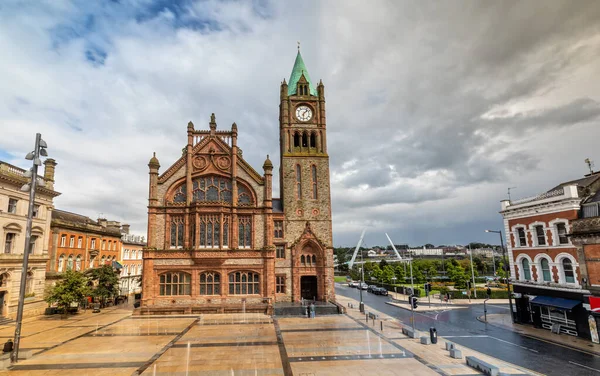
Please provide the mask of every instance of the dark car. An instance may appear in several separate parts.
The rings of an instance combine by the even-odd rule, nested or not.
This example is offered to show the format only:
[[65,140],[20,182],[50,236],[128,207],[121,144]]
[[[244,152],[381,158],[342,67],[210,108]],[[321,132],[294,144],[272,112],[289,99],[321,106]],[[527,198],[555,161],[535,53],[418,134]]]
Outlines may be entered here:
[[377,295],[381,295],[386,296],[388,295],[388,291],[384,288],[382,287],[378,287],[374,289],[373,290],[372,292]]
[[369,292],[373,293],[373,290],[378,288],[376,287],[378,286],[373,285],[369,285],[367,288],[367,292]]

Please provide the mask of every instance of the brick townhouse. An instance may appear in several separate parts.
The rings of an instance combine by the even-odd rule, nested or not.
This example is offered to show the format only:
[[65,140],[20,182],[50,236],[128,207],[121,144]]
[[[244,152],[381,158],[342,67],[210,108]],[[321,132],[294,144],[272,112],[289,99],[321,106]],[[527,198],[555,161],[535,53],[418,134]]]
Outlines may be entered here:
[[537,327],[581,337],[590,338],[590,329],[587,306],[590,293],[589,287],[583,274],[585,269],[585,261],[578,257],[578,249],[570,234],[573,224],[578,220],[582,203],[594,196],[600,186],[600,174],[590,174],[580,179],[565,182],[537,196],[514,201],[504,200],[501,204],[510,262],[511,274],[514,280],[515,306],[515,318],[517,322],[533,325]]

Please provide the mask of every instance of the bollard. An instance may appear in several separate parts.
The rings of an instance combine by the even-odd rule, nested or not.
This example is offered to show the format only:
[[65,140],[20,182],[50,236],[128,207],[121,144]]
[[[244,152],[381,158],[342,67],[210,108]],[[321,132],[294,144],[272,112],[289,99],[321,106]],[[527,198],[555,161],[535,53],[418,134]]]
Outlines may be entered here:
[[383,323],[384,322],[380,321],[380,329],[383,333]]
[[365,315],[366,322],[368,325],[368,314]]

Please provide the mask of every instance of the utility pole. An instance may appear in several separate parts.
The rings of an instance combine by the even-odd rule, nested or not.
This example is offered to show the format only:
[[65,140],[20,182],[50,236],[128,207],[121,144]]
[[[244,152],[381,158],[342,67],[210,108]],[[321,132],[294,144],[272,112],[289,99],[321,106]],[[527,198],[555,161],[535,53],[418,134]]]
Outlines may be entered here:
[[412,292],[410,300],[411,310],[411,319],[413,332],[414,334],[415,329],[414,310],[414,306],[413,301],[415,293],[413,279],[413,278],[412,257],[409,262],[410,262],[411,283],[411,286]]
[[476,287],[475,283],[474,270],[472,254],[472,250],[470,244],[469,245],[470,257],[472,273],[473,286],[474,290],[474,295],[476,299],[477,297]]
[[[26,285],[28,269],[28,260],[32,245],[31,242],[32,223],[35,201],[35,194],[38,181],[37,170],[41,163],[40,156],[46,156],[48,155],[46,150],[47,146],[46,142],[41,138],[41,133],[36,133],[35,150],[27,154],[25,158],[33,161],[33,167],[25,174],[31,176],[31,182],[26,184],[21,187],[21,191],[29,191],[29,199],[28,214],[26,226],[25,242],[21,277],[19,295],[18,307],[16,319],[16,324],[14,338],[14,347],[11,356],[11,363],[18,363],[18,357],[21,333],[22,320],[23,316]],[[44,186],[43,180],[40,183],[40,186]]]

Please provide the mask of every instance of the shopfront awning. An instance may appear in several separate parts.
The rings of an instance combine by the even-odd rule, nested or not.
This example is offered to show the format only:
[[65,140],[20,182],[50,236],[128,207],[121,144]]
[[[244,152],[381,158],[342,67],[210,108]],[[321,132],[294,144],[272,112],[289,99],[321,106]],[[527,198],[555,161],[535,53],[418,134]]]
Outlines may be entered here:
[[545,306],[549,306],[565,310],[569,310],[573,309],[577,305],[582,303],[581,301],[569,299],[553,297],[543,296],[538,296],[531,300],[529,304],[535,304]]

